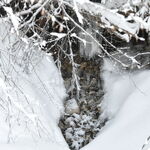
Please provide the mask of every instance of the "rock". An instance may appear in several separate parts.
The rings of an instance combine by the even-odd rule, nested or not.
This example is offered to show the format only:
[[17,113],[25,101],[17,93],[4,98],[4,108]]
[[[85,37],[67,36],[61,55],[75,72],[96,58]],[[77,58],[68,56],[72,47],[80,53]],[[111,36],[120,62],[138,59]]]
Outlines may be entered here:
[[71,80],[72,79],[68,78],[64,80],[64,84],[67,92],[69,92],[69,90],[71,86]]
[[59,126],[61,129],[65,129],[66,128],[64,123],[61,119],[59,122]]
[[97,82],[96,78],[92,78],[91,83],[90,81],[90,86],[92,86],[96,85],[98,81]]
[[[103,84],[101,84],[100,77],[100,59],[98,58],[97,62],[93,59],[88,59],[81,57],[77,54],[75,57],[75,62],[79,65],[76,72],[79,78],[80,89],[79,96],[80,97],[77,97],[76,86],[74,86],[75,89],[72,88],[72,75],[67,74],[72,72],[70,67],[69,62],[62,63],[63,67],[63,72],[62,70],[64,81],[64,82],[68,96],[68,97],[65,102],[65,112],[66,112],[62,118],[61,118],[59,126],[60,127],[65,138],[71,150],[76,150],[82,147],[86,144],[90,142],[90,140],[94,138],[101,127],[99,124],[101,123],[98,118],[99,118],[101,111],[100,103],[102,98],[101,98],[103,94],[102,88]],[[81,138],[82,136],[82,140],[81,142]],[[70,68],[65,68],[68,67]]]
[[94,100],[92,99],[88,101],[89,106],[92,106],[94,104]]
[[66,106],[65,111],[68,115],[69,114],[77,113],[78,115],[80,112],[80,110],[76,100],[74,99],[69,99],[71,100],[67,100],[66,104],[65,108]]
[[91,91],[90,90],[89,95],[95,95],[95,97],[97,93],[95,91]]

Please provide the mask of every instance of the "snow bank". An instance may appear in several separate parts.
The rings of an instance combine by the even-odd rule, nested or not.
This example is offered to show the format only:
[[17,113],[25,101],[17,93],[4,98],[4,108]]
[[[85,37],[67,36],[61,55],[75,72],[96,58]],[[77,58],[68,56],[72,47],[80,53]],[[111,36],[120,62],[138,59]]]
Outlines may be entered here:
[[65,90],[61,76],[54,63],[52,58],[44,53],[38,50],[38,46],[35,44],[30,42],[26,39],[20,39],[16,33],[11,33],[12,29],[10,23],[8,19],[0,19],[0,31],[1,35],[0,40],[0,149],[5,150],[44,150],[52,149],[57,150],[67,150],[68,147],[64,139],[58,126],[57,126],[60,115],[64,112],[63,104],[63,100],[66,95]]
[[149,137],[150,133],[150,104],[150,71],[141,71],[132,73],[128,73],[122,72],[111,65],[109,61],[105,61],[104,73],[104,77],[106,93],[104,100],[102,104],[102,109],[104,110],[103,114],[103,118],[108,117],[110,120],[102,130],[95,140],[94,140],[89,144],[80,150],[100,150],[98,149],[107,150],[140,150],[145,142],[145,140]]

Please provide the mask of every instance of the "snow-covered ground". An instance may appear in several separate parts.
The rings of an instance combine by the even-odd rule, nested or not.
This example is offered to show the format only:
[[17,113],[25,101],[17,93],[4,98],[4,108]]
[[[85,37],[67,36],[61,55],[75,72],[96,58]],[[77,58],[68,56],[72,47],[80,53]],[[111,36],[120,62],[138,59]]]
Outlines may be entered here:
[[57,126],[60,115],[64,112],[63,104],[63,99],[66,97],[65,90],[61,76],[53,61],[52,57],[48,56],[44,53],[38,50],[38,48],[35,44],[31,43],[25,39],[19,39],[16,33],[12,29],[10,23],[7,19],[0,19],[0,31],[1,35],[0,40],[0,150],[50,150],[48,149],[56,150],[68,150],[68,147],[64,139],[58,126]]
[[[103,114],[103,118],[107,117],[110,119],[106,125],[99,134],[96,139],[89,144],[80,150],[100,150],[98,149],[107,150],[141,150],[143,145],[147,139],[150,135],[150,116],[149,118],[150,112],[150,71],[141,71],[132,73],[128,73],[122,72],[118,69],[112,66],[108,60],[105,61],[103,77],[104,75],[106,94],[102,104]],[[148,150],[147,148],[143,150]]]

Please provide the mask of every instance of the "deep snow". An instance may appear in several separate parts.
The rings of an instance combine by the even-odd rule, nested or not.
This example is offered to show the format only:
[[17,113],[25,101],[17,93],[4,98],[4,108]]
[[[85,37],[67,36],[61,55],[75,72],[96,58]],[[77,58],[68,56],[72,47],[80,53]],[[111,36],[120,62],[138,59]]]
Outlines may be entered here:
[[111,63],[107,60],[105,61],[103,77],[104,77],[106,93],[102,104],[103,114],[103,118],[107,117],[110,119],[106,125],[95,139],[89,144],[80,150],[100,150],[98,149],[107,150],[141,150],[143,145],[150,134],[150,116],[149,118],[150,112],[150,71],[141,71],[137,72],[129,73],[122,71],[111,65]]
[[20,39],[12,28],[8,19],[0,19],[0,31],[1,35],[0,40],[0,150],[47,150],[51,149],[56,150],[68,150],[68,147],[64,139],[58,126],[57,126],[59,119],[60,115],[64,112],[63,104],[63,100],[66,96],[62,78],[53,61],[52,57],[47,55],[39,50],[35,44],[30,42],[26,39]]

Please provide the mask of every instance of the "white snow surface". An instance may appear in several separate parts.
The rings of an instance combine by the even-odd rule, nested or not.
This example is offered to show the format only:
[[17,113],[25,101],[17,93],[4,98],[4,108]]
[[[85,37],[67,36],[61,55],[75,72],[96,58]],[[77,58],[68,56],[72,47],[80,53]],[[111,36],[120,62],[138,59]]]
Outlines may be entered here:
[[28,41],[25,37],[20,39],[16,33],[11,33],[11,22],[7,19],[0,19],[0,31],[1,35],[0,40],[0,150],[50,150],[48,149],[56,150],[68,150],[68,147],[64,139],[58,126],[57,126],[60,115],[64,112],[63,103],[63,99],[65,98],[66,94],[62,79],[59,72],[56,67],[52,58],[41,51],[38,48],[33,42]]
[[[1,32],[0,41],[0,149],[5,150],[50,150],[48,149],[57,150],[69,150],[69,149],[57,125],[60,116],[64,111],[63,104],[63,100],[66,95],[62,79],[51,57],[38,50],[38,46],[24,38],[19,39],[17,34],[11,32],[10,20],[2,19],[0,21],[0,34]],[[140,150],[145,142],[145,141],[150,135],[150,71],[126,72],[116,68],[109,60],[105,60],[103,74],[105,85],[105,94],[104,99],[101,105],[103,112],[102,119],[108,118],[109,120],[106,125],[95,139],[81,150]]]
[[[141,150],[143,145],[150,134],[150,116],[149,118],[150,112],[150,71],[142,71],[130,73],[127,73],[113,67],[110,62],[106,59],[104,67],[104,73],[103,73],[105,85],[106,93],[102,104],[103,114],[103,118],[110,118],[106,125],[95,139],[89,144],[80,150],[101,150],[99,149],[106,150]],[[148,150],[147,148],[143,150]]]

